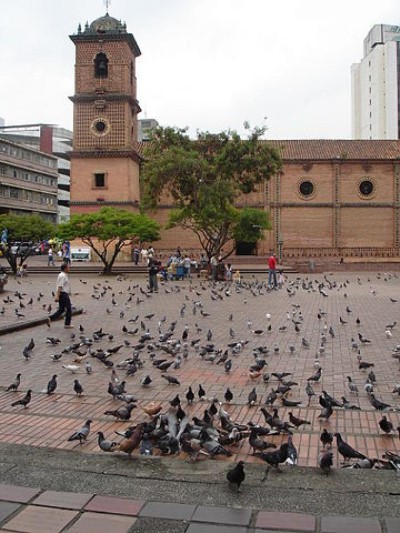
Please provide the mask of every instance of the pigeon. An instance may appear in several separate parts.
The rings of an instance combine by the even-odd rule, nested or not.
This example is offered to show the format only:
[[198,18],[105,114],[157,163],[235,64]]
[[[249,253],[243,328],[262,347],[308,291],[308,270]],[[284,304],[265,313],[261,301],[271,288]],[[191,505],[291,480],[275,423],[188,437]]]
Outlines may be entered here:
[[319,419],[325,419],[327,422],[333,413],[333,409],[330,403],[328,403],[326,407],[323,408],[321,412],[318,416]]
[[57,375],[53,375],[47,385],[47,394],[49,395],[54,393],[57,387]]
[[180,381],[174,376],[165,374],[161,374],[161,378],[162,377],[168,381],[168,384],[178,385],[178,386],[180,385]]
[[21,381],[21,375],[22,374],[18,373],[14,382],[9,385],[5,390],[8,392],[9,391],[17,391],[20,385]]
[[13,407],[17,405],[23,405],[26,409],[31,400],[32,390],[29,389],[24,397],[12,403],[11,406]]
[[385,411],[391,409],[391,406],[388,404],[386,404],[377,399],[373,393],[368,394],[371,405],[375,408],[375,409],[381,411]]
[[194,399],[194,394],[192,389],[190,385],[189,388],[186,394],[187,403],[192,404]]
[[86,361],[85,366],[85,370],[87,374],[91,374],[93,371],[91,364],[89,361]]
[[[252,455],[259,457],[270,466],[274,468],[279,471],[279,464],[283,463],[287,460],[288,456],[288,443],[283,443],[277,451],[271,452],[256,452]],[[266,471],[267,473],[269,468],[268,467]]]
[[135,408],[137,407],[135,403],[131,402],[126,405],[124,405],[119,408],[115,410],[109,410],[103,413],[106,415],[114,416],[117,420],[121,420],[126,421],[130,420],[131,416],[131,411]]
[[147,375],[145,377],[141,379],[141,382],[142,386],[149,386],[152,382],[151,376]]
[[209,453],[211,457],[215,457],[217,455],[224,455],[229,457],[233,455],[231,451],[225,449],[218,441],[212,439],[212,437],[203,429],[200,434],[199,439],[200,437],[200,446],[203,448]]
[[364,361],[360,361],[359,364],[359,369],[362,370],[366,370],[372,367],[374,367],[374,363],[369,363]]
[[232,400],[233,399],[233,395],[230,389],[228,387],[224,395],[224,398],[227,403],[230,403]]
[[310,404],[312,396],[315,396],[315,393],[309,381],[307,381],[306,389],[306,393],[308,397],[308,407]]
[[23,350],[23,355],[27,361],[31,358],[31,354],[35,346],[35,344],[33,338],[31,338],[29,343],[28,344]]
[[260,451],[264,450],[268,448],[276,448],[276,445],[272,443],[264,441],[264,440],[260,438],[258,428],[254,427],[252,427],[250,432],[249,439],[249,443],[250,445],[253,449],[253,451],[257,451],[256,450]]
[[322,374],[322,369],[323,368],[319,367],[314,374],[307,379],[307,381],[311,381],[316,383],[319,382],[320,379]]
[[256,388],[254,387],[251,391],[248,396],[248,405],[250,406],[254,406],[257,401],[257,397]]
[[333,434],[330,433],[326,430],[328,429],[324,429],[321,434],[320,436],[320,440],[323,446],[323,448],[331,448],[331,446],[333,442]]
[[78,380],[79,379],[75,379],[74,382],[74,386],[73,388],[75,393],[80,397],[83,393],[84,391],[82,386]]
[[360,410],[360,407],[350,403],[343,395],[342,397],[343,405],[344,409],[351,410]]
[[200,401],[204,401],[203,400],[206,395],[206,393],[201,384],[199,384],[198,395]]
[[298,453],[296,448],[293,443],[293,438],[291,434],[290,436],[289,434],[287,443],[288,445],[288,457],[286,461],[289,465],[293,466],[297,465],[298,461]]
[[81,445],[82,445],[84,441],[85,443],[90,432],[90,426],[92,422],[90,419],[85,422],[84,426],[81,427],[81,429],[71,435],[68,439],[69,443],[71,441],[79,440]]
[[162,409],[162,405],[161,403],[151,402],[146,406],[141,406],[142,410],[151,417],[156,416]]
[[295,417],[290,411],[288,414],[290,423],[294,425],[297,429],[302,425],[311,425],[311,422]]
[[358,459],[366,459],[366,456],[357,451],[353,448],[346,442],[342,438],[340,433],[335,433],[334,436],[336,436],[337,447],[338,451],[342,456],[346,462],[353,458]]
[[358,389],[357,385],[353,382],[351,376],[347,376],[348,383],[348,387],[350,391],[350,393],[358,394]]
[[379,422],[379,426],[382,431],[386,434],[388,435],[389,433],[393,432],[394,428],[393,424],[389,420],[388,421],[386,416],[382,416],[381,420]]
[[62,369],[63,368],[71,372],[71,373],[75,373],[79,371],[80,367],[76,365],[68,364],[66,365],[62,365]]
[[153,454],[153,445],[150,440],[148,433],[144,433],[141,440],[140,445],[140,454],[144,456],[152,456]]
[[333,453],[329,450],[324,450],[321,454],[319,458],[319,466],[321,469],[325,474],[329,474],[331,470],[331,468],[333,464]]
[[101,450],[105,452],[114,452],[115,449],[118,445],[118,443],[105,439],[104,433],[103,432],[99,432],[97,433],[98,437],[98,444]]
[[236,485],[237,487],[237,493],[241,492],[241,484],[245,481],[244,463],[243,461],[239,461],[234,468],[230,469],[227,473],[227,479],[229,483],[229,486]]

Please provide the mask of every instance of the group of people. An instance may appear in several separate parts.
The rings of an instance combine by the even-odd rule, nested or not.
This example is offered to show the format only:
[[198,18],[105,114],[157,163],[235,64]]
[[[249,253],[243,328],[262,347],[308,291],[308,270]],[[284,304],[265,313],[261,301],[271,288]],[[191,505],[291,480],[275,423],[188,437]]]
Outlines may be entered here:
[[[61,265],[61,271],[58,276],[56,286],[55,300],[59,305],[58,309],[48,317],[47,324],[50,328],[52,321],[57,320],[65,313],[65,328],[69,329],[74,327],[71,323],[72,311],[72,307],[70,298],[71,290],[68,275],[70,267],[70,262],[67,258]],[[191,258],[187,255],[182,259],[182,255],[178,246],[177,251],[171,256],[168,262],[169,266],[163,268],[160,261],[155,258],[154,250],[147,254],[148,260],[149,286],[149,293],[158,292],[158,280],[159,276],[166,281],[168,280],[168,270],[172,265],[182,263],[186,275],[190,276],[192,264]],[[226,281],[240,281],[240,272],[238,278],[236,273],[236,280],[234,277],[231,264],[229,263],[225,266],[221,255],[217,257],[212,255],[210,262],[211,272],[211,279],[215,282],[218,278],[218,268]],[[272,252],[268,259],[268,286],[272,289],[282,288],[284,281],[283,269],[278,270],[278,278],[277,275],[277,262],[274,254]],[[208,264],[203,253],[200,259],[200,269]]]

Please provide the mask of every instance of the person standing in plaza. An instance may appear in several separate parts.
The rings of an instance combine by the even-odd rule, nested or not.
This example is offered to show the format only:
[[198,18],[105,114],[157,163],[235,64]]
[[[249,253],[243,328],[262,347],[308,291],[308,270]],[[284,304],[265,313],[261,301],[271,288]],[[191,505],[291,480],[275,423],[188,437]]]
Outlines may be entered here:
[[72,308],[70,298],[71,293],[69,280],[68,275],[70,268],[70,263],[64,262],[61,266],[61,271],[58,276],[56,285],[56,289],[55,302],[58,302],[59,306],[58,310],[47,318],[47,324],[50,328],[51,322],[57,320],[65,311],[65,323],[64,328],[69,329],[75,327],[71,324]]
[[285,279],[284,274],[282,269],[279,269],[278,274],[278,288],[281,290],[285,282]]
[[159,264],[154,258],[150,258],[148,265],[149,281],[149,292],[158,292],[158,280],[157,276],[159,271]]
[[212,281],[217,281],[218,264],[218,260],[215,254],[211,257],[210,261],[211,271],[211,277]]
[[[277,281],[276,268],[277,264],[275,256],[273,252],[272,251],[268,259],[268,285],[270,288],[277,289]],[[273,282],[273,288],[272,285],[272,280]]]
[[55,266],[54,260],[52,247],[50,246],[48,250],[48,266]]
[[185,271],[185,276],[186,278],[190,278],[191,276],[191,259],[189,255],[187,254],[185,254],[185,256],[183,260],[182,261],[182,266],[184,267]]
[[137,265],[138,265],[139,260],[140,256],[140,251],[138,247],[135,247],[133,252],[133,256],[134,264]]

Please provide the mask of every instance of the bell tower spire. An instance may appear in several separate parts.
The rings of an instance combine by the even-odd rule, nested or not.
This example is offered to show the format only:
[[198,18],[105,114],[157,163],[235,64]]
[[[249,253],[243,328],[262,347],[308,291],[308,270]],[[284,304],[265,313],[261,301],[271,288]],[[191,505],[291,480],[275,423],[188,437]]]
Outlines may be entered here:
[[70,37],[76,48],[75,75],[75,94],[70,98],[74,105],[73,149],[71,155],[71,214],[96,210],[105,205],[112,205],[136,210],[140,199],[139,178],[139,164],[141,159],[138,152],[137,133],[137,115],[141,110],[137,100],[136,59],[141,53],[133,35],[127,32],[126,24],[108,15],[110,0],[105,0],[106,15],[97,19]]

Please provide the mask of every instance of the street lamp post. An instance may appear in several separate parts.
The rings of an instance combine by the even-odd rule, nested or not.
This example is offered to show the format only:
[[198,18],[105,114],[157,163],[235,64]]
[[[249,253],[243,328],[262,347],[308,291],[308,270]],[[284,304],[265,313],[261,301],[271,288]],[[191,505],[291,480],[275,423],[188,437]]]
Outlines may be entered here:
[[283,246],[283,242],[282,235],[279,235],[278,242],[278,251],[279,263],[282,263],[282,258]]

